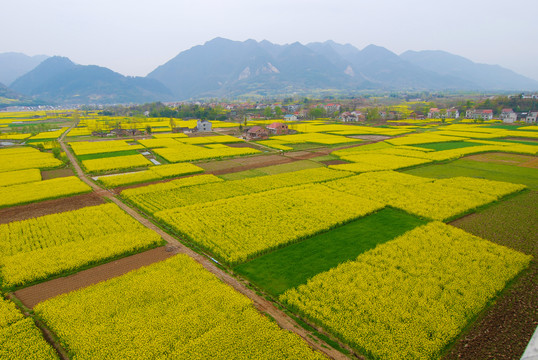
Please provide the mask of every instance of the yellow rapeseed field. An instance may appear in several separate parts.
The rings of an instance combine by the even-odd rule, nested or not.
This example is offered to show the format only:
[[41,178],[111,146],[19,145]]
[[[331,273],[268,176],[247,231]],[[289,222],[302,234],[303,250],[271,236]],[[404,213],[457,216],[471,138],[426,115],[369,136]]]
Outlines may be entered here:
[[375,358],[390,359],[430,359],[438,357],[440,353],[506,284],[511,279],[529,264],[531,257],[476,237],[461,230],[439,222],[434,222],[413,230],[358,257],[355,261],[348,262],[310,279],[307,284],[288,290],[280,299],[339,336],[350,344]]
[[51,299],[36,305],[35,310],[61,339],[62,344],[76,359],[201,359],[305,359],[324,359],[323,355],[312,350],[295,334],[282,330],[274,323],[256,311],[250,300],[223,283],[188,256],[180,254],[162,262],[129,273],[120,277]]
[[0,265],[2,269],[1,274],[4,285],[9,287],[22,285],[34,281],[45,279],[50,276],[69,271],[109,258],[147,248],[161,242],[161,238],[154,232],[144,227],[124,212],[116,204],[105,204],[67,212],[49,215],[0,225]]
[[45,340],[31,318],[25,318],[12,301],[4,300],[0,295],[0,359],[27,360],[47,360],[58,359],[56,352]]
[[255,256],[342,224],[353,219],[366,215],[382,208],[383,204],[327,188],[319,184],[312,184],[295,187],[291,187],[215,201],[206,203],[157,212],[155,217],[231,264],[237,264]]
[[72,176],[68,177],[63,177],[46,180],[0,187],[0,208],[3,207],[24,204],[42,200],[51,199],[90,192],[91,188],[77,177]]

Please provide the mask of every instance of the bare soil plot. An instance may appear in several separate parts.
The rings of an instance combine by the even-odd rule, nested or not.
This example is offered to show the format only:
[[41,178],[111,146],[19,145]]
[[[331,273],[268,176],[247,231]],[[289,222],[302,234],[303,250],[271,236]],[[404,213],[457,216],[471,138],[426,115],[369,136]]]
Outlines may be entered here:
[[36,217],[68,211],[75,210],[89,206],[99,205],[104,203],[103,198],[94,193],[87,194],[79,195],[69,197],[50,200],[18,206],[0,209],[0,225],[14,221],[18,221]]
[[[25,288],[15,292],[15,296],[28,308],[32,308],[40,302],[53,297],[85,287],[122,275],[128,272],[166,259],[174,255],[176,251],[167,251],[167,247],[160,247],[148,251],[130,256],[105,264],[65,277],[55,279],[50,281]],[[173,248],[168,248],[168,250],[173,250]]]
[[508,138],[503,138],[503,140],[518,141],[525,141],[534,142],[538,142],[538,139],[534,138],[516,137],[506,137]]
[[64,168],[66,169],[61,169],[47,170],[41,171],[43,181],[44,180],[45,180],[62,177],[75,176],[75,175],[74,171],[70,168]]
[[268,155],[266,156],[256,156],[239,159],[223,160],[223,161],[203,163],[197,163],[196,165],[201,167],[206,170],[206,173],[210,173],[217,175],[247,170],[274,165],[282,164],[294,161],[293,160],[280,155]]
[[536,160],[536,157],[528,155],[513,154],[505,153],[486,153],[482,154],[467,156],[466,159],[471,160],[485,162],[489,162],[510,165],[514,165],[525,166],[521,164],[527,163],[531,161]]
[[538,169],[538,158],[536,158],[534,159],[529,161],[521,164],[518,166],[533,168]]
[[320,162],[328,166],[329,165],[333,165],[346,164],[350,162],[342,160],[334,159],[336,160],[332,160],[322,161]]
[[391,136],[373,135],[356,135],[352,136],[348,136],[348,137],[357,139],[361,139],[366,141],[370,141],[374,142],[381,141],[392,138]]
[[538,210],[538,191],[531,191],[519,195],[490,207],[479,213],[473,214],[457,220],[450,224],[473,234],[497,243],[534,256],[528,269],[522,273],[491,307],[486,310],[444,357],[444,359],[467,359],[471,360],[480,359],[516,359],[522,355],[538,324],[538,255],[538,244],[537,240],[538,224],[535,217]]
[[226,145],[230,147],[239,148],[251,148],[259,150],[260,148],[261,147],[257,146],[254,144],[246,142],[241,142],[237,143],[227,143]]

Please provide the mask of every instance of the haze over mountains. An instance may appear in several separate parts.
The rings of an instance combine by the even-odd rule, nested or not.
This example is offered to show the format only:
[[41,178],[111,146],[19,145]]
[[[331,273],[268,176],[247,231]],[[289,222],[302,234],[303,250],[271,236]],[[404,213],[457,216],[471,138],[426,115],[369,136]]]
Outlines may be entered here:
[[[76,65],[67,58],[57,57],[48,58],[37,66],[22,75],[13,82],[6,73],[12,74],[24,55],[17,60],[9,61],[14,55],[0,54],[0,80],[18,93],[56,103],[120,103],[182,100],[209,97],[235,97],[245,95],[267,95],[306,94],[319,90],[332,90],[352,93],[365,90],[466,90],[515,91],[538,90],[538,82],[496,65],[477,64],[465,58],[441,51],[408,51],[398,55],[382,47],[370,45],[360,50],[348,44],[343,45],[330,41],[319,43],[277,45],[265,40],[260,42],[249,40],[243,42],[217,38],[183,52],[151,72],[145,77],[126,77],[103,67]],[[20,63],[28,64],[27,58]]]
[[172,93],[161,83],[152,79],[140,77],[126,77],[109,69],[93,65],[84,66],[75,64],[66,57],[53,56],[44,61],[35,68],[12,83],[10,87],[17,92],[52,102],[72,104],[99,103],[103,104],[160,101],[167,101],[173,99]]
[[32,70],[43,61],[49,57],[45,55],[28,56],[20,53],[9,52],[0,54],[0,82],[8,86],[19,77]]

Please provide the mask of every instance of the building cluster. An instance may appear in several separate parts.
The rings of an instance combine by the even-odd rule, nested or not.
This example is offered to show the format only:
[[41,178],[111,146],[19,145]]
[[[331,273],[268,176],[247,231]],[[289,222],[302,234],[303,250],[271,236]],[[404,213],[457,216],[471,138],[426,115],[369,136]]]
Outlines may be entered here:
[[287,135],[289,132],[288,126],[286,124],[279,122],[275,122],[265,127],[261,126],[254,126],[250,128],[245,129],[243,137],[248,140],[262,140],[266,139],[271,135]]
[[[537,122],[538,111],[522,112],[515,112],[510,108],[506,108],[501,111],[498,117],[495,117],[492,109],[470,109],[465,112],[465,119],[485,120],[484,121],[496,119],[501,119],[504,123],[525,122],[531,124],[536,124]],[[428,113],[428,118],[435,119],[451,118],[456,119],[460,117],[460,114],[458,110],[454,108],[448,109],[431,108]]]

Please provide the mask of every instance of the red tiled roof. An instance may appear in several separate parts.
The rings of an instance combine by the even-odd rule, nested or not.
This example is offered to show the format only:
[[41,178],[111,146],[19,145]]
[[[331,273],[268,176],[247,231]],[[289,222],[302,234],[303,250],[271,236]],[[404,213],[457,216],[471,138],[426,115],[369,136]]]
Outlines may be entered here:
[[267,126],[267,128],[271,128],[274,129],[282,127],[284,127],[284,124],[278,122],[274,122],[276,123],[273,123]]

